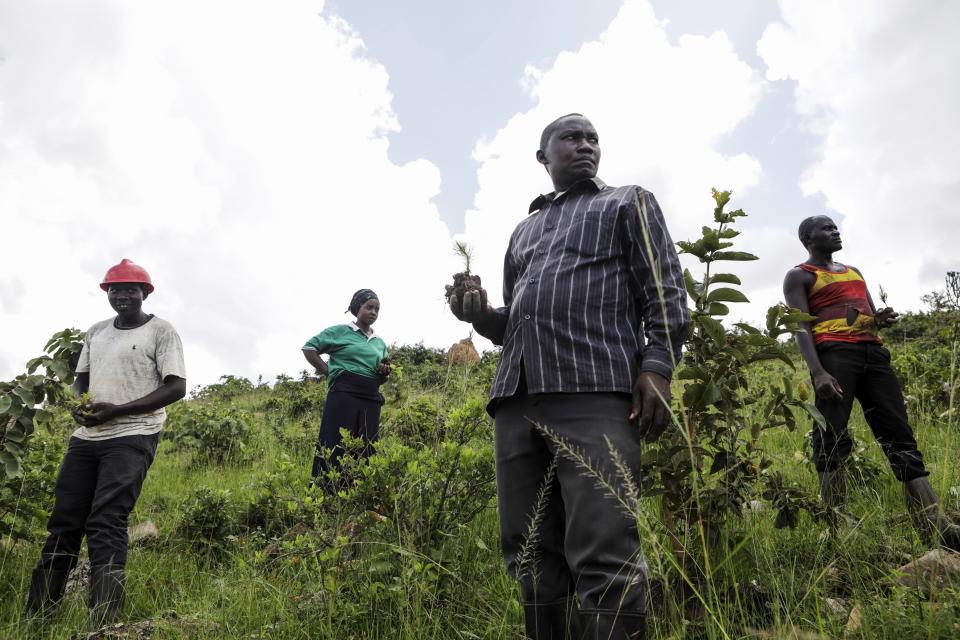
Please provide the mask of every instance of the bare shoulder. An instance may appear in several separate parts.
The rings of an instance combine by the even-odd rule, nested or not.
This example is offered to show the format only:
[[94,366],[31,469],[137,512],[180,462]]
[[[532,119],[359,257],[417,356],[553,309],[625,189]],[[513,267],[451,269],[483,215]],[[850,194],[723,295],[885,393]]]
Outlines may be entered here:
[[814,278],[813,274],[797,266],[790,269],[786,274],[784,280],[784,287],[801,285],[808,286],[813,282]]

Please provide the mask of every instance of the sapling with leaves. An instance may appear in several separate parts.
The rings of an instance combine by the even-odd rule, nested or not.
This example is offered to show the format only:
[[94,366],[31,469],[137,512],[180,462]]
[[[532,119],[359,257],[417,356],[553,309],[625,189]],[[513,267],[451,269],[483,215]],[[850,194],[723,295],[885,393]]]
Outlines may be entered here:
[[[0,382],[0,465],[9,479],[21,475],[21,462],[25,458],[29,440],[33,434],[36,426],[50,422],[53,416],[51,408],[55,406],[65,406],[76,398],[70,387],[74,380],[74,373],[83,343],[83,333],[73,329],[67,329],[52,336],[45,346],[45,354],[31,360],[27,364],[27,371],[11,381]],[[44,373],[37,373],[42,366]]]
[[[763,330],[740,321],[727,328],[721,320],[731,312],[728,304],[748,302],[748,298],[738,289],[742,282],[737,275],[718,269],[719,263],[753,261],[756,255],[732,249],[739,232],[732,225],[746,214],[741,210],[725,211],[731,192],[714,190],[714,226],[704,226],[699,240],[677,242],[681,253],[696,257],[705,269],[699,279],[685,269],[685,283],[691,304],[691,327],[684,358],[675,376],[684,383],[674,428],[643,454],[643,476],[650,480],[645,493],[661,495],[665,524],[682,567],[688,571],[687,555],[694,549],[702,551],[702,560],[695,563],[709,574],[709,551],[724,541],[734,542],[726,521],[741,515],[744,505],[762,496],[772,500],[778,508],[777,526],[793,526],[800,507],[808,508],[814,501],[804,500],[794,486],[786,489],[782,477],[770,471],[771,462],[758,443],[761,431],[777,428],[796,429],[795,407],[822,422],[823,418],[811,403],[797,396],[790,375],[784,375],[769,385],[751,387],[747,377],[748,369],[766,361],[780,361],[791,373],[795,365],[778,338],[799,331],[799,323],[809,321],[812,316],[780,304],[769,308]],[[761,491],[766,479],[770,491]]]

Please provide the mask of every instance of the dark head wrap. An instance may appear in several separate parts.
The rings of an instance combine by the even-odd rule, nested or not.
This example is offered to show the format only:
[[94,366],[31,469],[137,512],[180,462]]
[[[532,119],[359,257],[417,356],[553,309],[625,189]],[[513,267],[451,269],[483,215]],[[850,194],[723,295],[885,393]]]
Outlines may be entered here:
[[348,310],[353,315],[357,315],[361,306],[370,299],[377,299],[378,297],[376,293],[370,289],[359,289],[353,296],[350,302]]

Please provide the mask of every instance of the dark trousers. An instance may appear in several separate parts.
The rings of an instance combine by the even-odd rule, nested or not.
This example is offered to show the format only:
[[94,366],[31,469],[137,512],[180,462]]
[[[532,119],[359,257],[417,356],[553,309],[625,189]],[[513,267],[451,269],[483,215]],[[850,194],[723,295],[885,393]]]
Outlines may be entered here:
[[[612,464],[606,437],[618,451],[636,479],[642,446],[636,425],[629,422],[630,400],[625,394],[599,393],[526,394],[522,392],[500,403],[495,410],[495,448],[501,544],[508,571],[519,579],[524,604],[551,604],[578,594],[582,614],[593,612],[603,615],[639,616],[645,613],[647,568],[634,519],[626,514],[619,503],[575,462],[557,451],[556,445],[537,430],[533,423],[542,425],[572,445],[616,482],[621,482]],[[550,467],[556,458],[556,473],[547,488],[547,499],[536,526],[535,540],[528,540],[528,533],[538,502],[538,494]]]
[[[361,455],[365,457],[373,453],[373,443],[378,439],[380,414],[384,399],[378,390],[379,380],[344,372],[335,381],[328,393],[324,406],[317,446],[312,468],[313,478],[322,475],[332,468],[339,469],[339,461],[346,449],[341,445],[341,429],[347,429],[352,437],[363,439],[365,445]],[[331,450],[329,458],[324,455],[325,450]]]
[[55,504],[47,525],[49,534],[43,548],[38,568],[45,572],[56,571],[70,571],[76,564],[83,537],[86,533],[90,562],[93,567],[112,565],[122,568],[126,564],[128,545],[128,517],[136,503],[149,468],[155,456],[159,434],[125,436],[98,441],[89,441],[72,437],[60,468],[55,485]]
[[824,369],[837,379],[843,391],[843,400],[825,400],[818,397],[815,404],[824,416],[828,425],[825,431],[814,424],[812,436],[815,466],[819,472],[836,470],[849,455],[852,449],[852,443],[847,426],[854,399],[859,401],[866,420],[886,456],[897,479],[903,482],[928,475],[908,421],[900,383],[890,365],[890,352],[876,343],[851,343],[829,342],[817,346],[817,352]]

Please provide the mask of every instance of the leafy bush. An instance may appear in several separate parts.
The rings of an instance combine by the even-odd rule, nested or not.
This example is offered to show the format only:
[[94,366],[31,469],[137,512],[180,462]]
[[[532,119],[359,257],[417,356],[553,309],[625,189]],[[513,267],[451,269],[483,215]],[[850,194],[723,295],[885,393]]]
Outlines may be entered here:
[[175,450],[193,450],[196,462],[208,464],[219,464],[241,461],[249,444],[251,429],[251,419],[249,414],[245,411],[234,408],[223,408],[216,405],[205,405],[192,402],[176,404],[170,408],[165,438],[173,441]]
[[273,414],[295,419],[310,417],[315,417],[319,420],[325,403],[327,392],[327,382],[308,378],[297,381],[285,377],[279,378],[270,397],[263,405],[263,409]]
[[421,444],[436,442],[443,438],[445,429],[446,415],[441,412],[434,398],[427,395],[422,395],[407,402],[398,408],[387,406],[384,410],[382,418],[382,426],[384,435],[393,434],[405,442],[413,442]]
[[179,523],[176,530],[177,535],[180,539],[189,542],[210,553],[219,554],[229,549],[233,544],[237,521],[229,490],[214,490],[208,487],[202,487],[191,494],[181,507]]
[[228,400],[247,394],[253,391],[255,387],[251,381],[243,377],[237,377],[230,375],[224,375],[219,378],[221,382],[197,388],[191,393],[191,397],[198,400],[217,400],[221,401]]
[[12,478],[6,477],[0,478],[0,537],[9,537],[15,540],[36,540],[43,536],[46,521],[53,504],[56,477],[65,449],[66,439],[60,435],[50,435],[38,432],[31,440],[22,464],[23,470],[21,474]]
[[492,428],[491,422],[485,413],[483,399],[474,399],[449,414],[446,419],[445,437],[436,436],[431,446],[413,447],[392,436],[382,439],[377,446],[377,453],[364,462],[344,456],[343,474],[355,483],[343,494],[355,510],[372,511],[386,517],[400,542],[422,552],[437,548],[443,540],[471,521],[489,505],[495,494],[493,450],[489,445]]
[[[30,360],[27,364],[27,373],[19,375],[12,381],[0,382],[0,466],[8,478],[15,478],[22,472],[21,462],[27,454],[30,439],[36,426],[48,423],[53,417],[50,407],[65,404],[72,395],[69,385],[73,383],[76,366],[83,343],[83,334],[74,329],[67,329],[52,336],[44,348],[46,354]],[[44,374],[35,373],[41,366],[46,370]],[[43,402],[44,408],[36,407]]]

